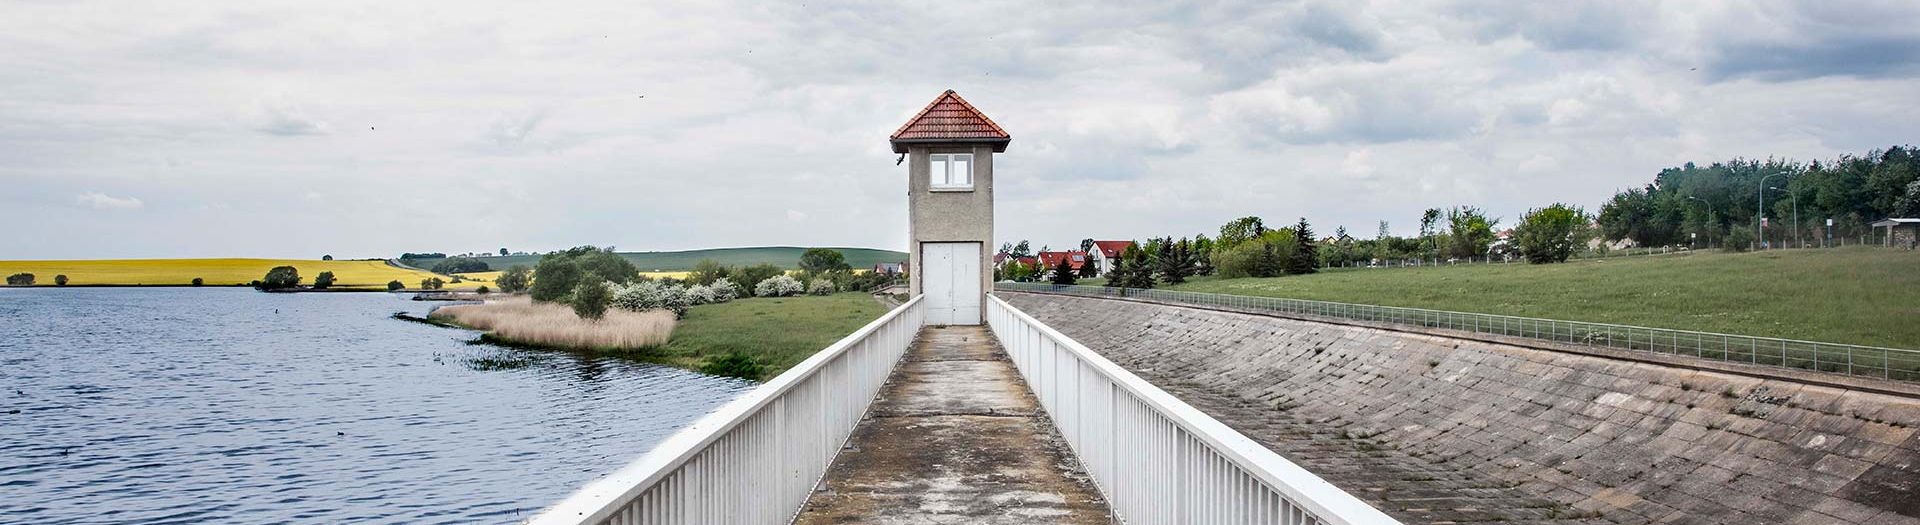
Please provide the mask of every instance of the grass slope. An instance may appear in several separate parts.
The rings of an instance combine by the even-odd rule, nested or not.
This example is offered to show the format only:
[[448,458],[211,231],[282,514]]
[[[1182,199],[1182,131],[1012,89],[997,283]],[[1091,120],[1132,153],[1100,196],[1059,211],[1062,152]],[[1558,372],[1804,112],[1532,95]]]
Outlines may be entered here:
[[1399,269],[1338,269],[1312,275],[1257,279],[1202,279],[1169,288],[1173,290],[1282,297],[1598,322],[1903,348],[1920,348],[1920,269],[1920,252],[1867,247],[1839,249],[1605,259],[1546,265],[1485,265]]
[[[263,277],[274,266],[288,265],[298,268],[303,284],[309,284],[322,271],[334,271],[337,288],[385,289],[386,282],[397,280],[413,288],[422,280],[436,275],[425,271],[393,267],[382,261],[340,261],[234,258],[207,259],[48,260],[40,261],[0,261],[0,276],[23,272],[35,274],[37,285],[52,286],[56,275],[66,274],[74,286],[102,285],[186,286],[195,278],[202,278],[207,286],[243,285]],[[447,284],[448,289],[476,288],[480,283]]]
[[[797,269],[800,257],[808,247],[748,247],[659,252],[618,252],[644,272],[675,273],[690,269],[702,259],[712,259],[722,264],[741,266],[768,263],[787,269]],[[903,252],[863,248],[832,248],[842,252],[850,266],[856,269],[867,268],[882,262],[904,262],[908,256]],[[494,270],[503,270],[514,264],[534,265],[541,257],[537,255],[516,256],[478,257]],[[406,263],[421,268],[429,268],[443,259],[409,259]]]
[[709,358],[721,356],[736,350],[746,353],[768,369],[763,379],[775,376],[882,315],[887,310],[868,294],[851,292],[825,296],[806,296],[783,298],[748,298],[721,304],[693,306],[674,329],[671,341],[659,350],[661,359],[677,366],[696,369]]

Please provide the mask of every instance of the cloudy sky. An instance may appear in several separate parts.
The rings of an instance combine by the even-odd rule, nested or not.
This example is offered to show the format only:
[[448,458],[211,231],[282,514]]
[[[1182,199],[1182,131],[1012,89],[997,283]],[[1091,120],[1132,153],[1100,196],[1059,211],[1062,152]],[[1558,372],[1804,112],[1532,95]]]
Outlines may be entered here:
[[1594,208],[1616,189],[1644,184],[1662,167],[1743,156],[1817,159],[1920,139],[1920,2],[1363,1],[1094,4],[1021,2],[586,2],[85,2],[7,1],[0,10],[0,259],[231,256],[387,256],[403,251],[547,250],[588,243],[644,250],[776,245],[905,246],[905,178],[885,137],[943,89],[955,89],[1014,134],[1010,150],[996,159],[998,236],[1063,246],[1081,239],[1212,232],[1233,216],[1259,215],[1279,224],[1305,215],[1325,233],[1340,225],[1370,237],[1380,219],[1408,234],[1422,209],[1463,203],[1482,206],[1510,222],[1526,208],[1562,200]]

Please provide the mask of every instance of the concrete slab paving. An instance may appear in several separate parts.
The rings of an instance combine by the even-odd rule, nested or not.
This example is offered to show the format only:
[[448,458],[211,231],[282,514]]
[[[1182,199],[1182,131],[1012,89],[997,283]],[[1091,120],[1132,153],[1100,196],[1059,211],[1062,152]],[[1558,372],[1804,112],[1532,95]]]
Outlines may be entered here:
[[801,524],[860,523],[905,524],[934,523],[1109,523],[1109,511],[995,339],[983,326],[925,327],[872,408],[795,522]]

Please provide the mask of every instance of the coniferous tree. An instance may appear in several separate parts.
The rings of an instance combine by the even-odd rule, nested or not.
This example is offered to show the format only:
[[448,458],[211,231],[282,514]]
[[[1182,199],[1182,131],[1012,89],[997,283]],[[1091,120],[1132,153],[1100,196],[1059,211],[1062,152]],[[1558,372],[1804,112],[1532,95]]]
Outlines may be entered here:
[[1127,261],[1126,266],[1127,270],[1123,286],[1130,288],[1137,288],[1144,289],[1153,288],[1155,283],[1153,262],[1149,258],[1147,251],[1137,246],[1130,246],[1125,256]]
[[1308,274],[1317,272],[1318,256],[1318,247],[1307,221],[1303,216],[1295,227],[1295,235],[1296,249],[1288,263],[1287,273],[1298,274]]
[[1115,256],[1110,263],[1110,268],[1105,277],[1104,287],[1121,287],[1125,285],[1126,276],[1128,272],[1127,265],[1126,251],[1124,249],[1120,254]]
[[1078,278],[1084,279],[1097,277],[1098,268],[1090,259],[1084,261],[1078,272]]
[[1182,239],[1176,242],[1169,237],[1162,242],[1158,268],[1162,280],[1169,284],[1176,284],[1184,282],[1186,277],[1193,274],[1193,266],[1191,246],[1190,240]]
[[1252,270],[1249,274],[1253,277],[1275,277],[1284,274],[1288,263],[1285,256],[1273,242],[1259,242],[1259,254],[1255,259]]
[[1051,283],[1055,285],[1072,285],[1076,284],[1076,273],[1072,268],[1068,257],[1062,257],[1060,261],[1053,269],[1053,273]]

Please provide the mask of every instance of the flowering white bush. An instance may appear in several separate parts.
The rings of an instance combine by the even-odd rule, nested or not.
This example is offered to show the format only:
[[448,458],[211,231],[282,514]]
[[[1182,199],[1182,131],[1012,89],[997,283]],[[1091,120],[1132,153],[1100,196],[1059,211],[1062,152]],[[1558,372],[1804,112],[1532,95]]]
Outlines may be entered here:
[[711,302],[716,303],[724,303],[729,302],[736,298],[740,295],[741,290],[738,285],[726,278],[720,278],[708,285],[712,298]]
[[625,285],[619,285],[614,288],[613,305],[619,308],[634,311],[661,309],[672,311],[676,316],[684,316],[690,302],[685,288],[678,285],[667,284],[656,281],[639,281]]
[[836,287],[832,281],[828,279],[815,279],[809,284],[808,294],[818,296],[831,295],[837,291]]
[[804,284],[790,276],[783,274],[774,276],[763,280],[755,286],[755,295],[763,297],[783,297],[796,295],[802,293],[805,289]]
[[713,291],[707,286],[695,284],[686,288],[685,294],[690,304],[695,305],[709,304],[714,302]]

